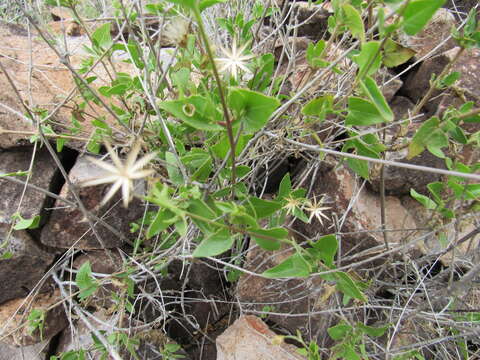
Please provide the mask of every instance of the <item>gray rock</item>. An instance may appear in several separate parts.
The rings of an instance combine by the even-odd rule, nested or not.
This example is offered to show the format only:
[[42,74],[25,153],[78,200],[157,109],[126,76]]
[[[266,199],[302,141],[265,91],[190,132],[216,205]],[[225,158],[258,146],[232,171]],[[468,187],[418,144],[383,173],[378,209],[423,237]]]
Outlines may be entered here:
[[[12,232],[5,246],[0,249],[0,282],[2,289],[0,292],[0,304],[6,301],[19,297],[26,296],[29,292],[36,285],[46,272],[54,257],[54,255],[42,250],[32,239],[26,231],[21,230]],[[8,224],[0,224],[0,243],[4,243],[10,228]],[[10,258],[2,258],[5,254],[10,254]]]
[[[24,185],[13,183],[0,178],[0,222],[7,223],[11,223],[11,216],[18,211],[23,218],[31,218],[37,215],[43,215],[43,208],[53,205],[53,200],[37,190],[27,188],[23,195]],[[59,181],[60,177],[55,163],[46,149],[42,148],[36,152],[31,176],[29,183],[41,188],[48,190],[53,190],[55,183]],[[19,171],[28,171],[32,157],[33,147],[22,147],[0,152],[0,173],[9,173]],[[26,181],[27,176],[17,176],[19,180]]]
[[302,1],[293,3],[292,15],[296,17],[291,22],[294,26],[298,20],[299,25],[297,31],[297,36],[305,36],[315,40],[323,39],[328,27],[328,18],[330,15],[328,11],[325,7],[308,2],[300,2]]
[[[59,248],[68,248],[72,247],[83,249],[99,249],[103,247],[94,235],[80,209],[66,206],[58,200],[55,208],[51,213],[51,219],[42,230],[41,237],[41,242],[46,245]],[[106,184],[91,187],[77,188],[79,196],[85,207],[103,220],[117,231],[132,241],[136,238],[136,234],[131,234],[129,224],[143,216],[144,208],[140,200],[134,199],[126,210],[120,202],[121,192],[117,193],[106,205],[100,207],[101,201],[112,184]],[[106,173],[86,157],[79,157],[69,174],[70,180],[75,186],[86,180],[101,176]],[[123,241],[103,225],[99,223],[94,226],[107,249],[121,246]],[[66,183],[62,189],[60,195],[74,202],[75,200]],[[140,190],[137,186],[139,193],[144,187],[144,183],[139,183]]]
[[[428,172],[424,172],[392,166],[386,166],[384,170],[385,188],[386,193],[390,195],[400,195],[409,194],[411,189],[423,194],[428,195],[429,193],[427,187],[429,183],[441,180],[442,176],[439,174]],[[435,156],[426,150],[421,154],[410,160],[406,160],[407,152],[407,148],[400,151],[386,153],[386,160],[430,167],[440,169],[446,169],[444,160]],[[380,166],[372,165],[370,173],[370,183],[373,189],[378,192],[380,188]]]
[[0,360],[24,359],[27,360],[45,360],[48,350],[49,341],[44,341],[34,345],[19,347],[10,345],[6,343],[0,342]]
[[[380,69],[375,75],[375,79],[377,83],[381,88],[381,90],[387,102],[391,101],[397,92],[403,85],[403,81],[398,77],[394,79],[394,75],[389,71],[384,69]],[[388,81],[390,81],[386,85],[382,85]]]

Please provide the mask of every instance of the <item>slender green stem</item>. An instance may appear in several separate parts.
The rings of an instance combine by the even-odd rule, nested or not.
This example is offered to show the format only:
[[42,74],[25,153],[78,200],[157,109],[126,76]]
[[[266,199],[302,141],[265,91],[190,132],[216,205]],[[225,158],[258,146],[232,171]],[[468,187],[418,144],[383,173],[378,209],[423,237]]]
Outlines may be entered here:
[[198,4],[193,8],[193,12],[198,24],[200,34],[204,43],[205,49],[213,70],[214,76],[218,87],[219,93],[224,115],[226,128],[231,150],[232,170],[232,175],[231,177],[232,185],[234,185],[236,181],[235,146],[235,142],[232,123],[225,97],[223,86],[217,69],[212,51],[209,42],[203,23],[198,5]]

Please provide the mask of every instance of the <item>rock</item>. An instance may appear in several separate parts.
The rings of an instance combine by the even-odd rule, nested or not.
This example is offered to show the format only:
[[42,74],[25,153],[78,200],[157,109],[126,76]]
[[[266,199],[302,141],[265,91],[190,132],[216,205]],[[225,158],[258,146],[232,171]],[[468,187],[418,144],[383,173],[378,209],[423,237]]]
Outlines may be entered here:
[[[454,90],[443,91],[439,90],[434,91],[430,99],[425,105],[425,109],[430,115],[438,113],[440,115],[449,106],[459,107],[466,101],[474,101],[478,107],[480,104],[480,49],[471,49],[464,52],[450,70],[460,72],[461,76],[459,80],[454,84]],[[428,90],[430,86],[430,80],[433,74],[439,75],[444,68],[455,56],[460,49],[457,47],[428,60],[423,62],[417,71],[409,75],[402,90],[409,98],[418,103]]]
[[[113,251],[108,254],[105,252],[109,250],[94,250],[81,255],[74,260],[73,264],[73,268],[77,270],[86,262],[89,261],[92,273],[101,274],[106,276],[122,270],[123,260],[119,254]],[[98,309],[102,308],[107,309],[116,304],[112,297],[112,293],[118,294],[121,290],[119,286],[111,282],[103,283],[88,299],[88,306]],[[112,263],[112,257],[115,262]]]
[[[0,135],[0,149],[28,144],[32,133],[36,131],[33,123],[23,115],[25,111],[21,101],[34,107],[52,111],[62,102],[75,85],[70,71],[63,65],[58,57],[42,39],[34,33],[30,40],[22,27],[0,24],[0,41],[3,45],[2,56],[2,63],[12,78],[21,97],[20,100],[6,80],[0,81],[0,129],[12,131],[16,133],[5,133]],[[113,131],[115,136],[125,136],[125,130],[109,112],[101,106],[90,102],[83,111],[77,106],[84,100],[78,95],[64,105],[51,119],[51,125],[55,131],[68,133],[72,126],[72,113],[81,125],[81,130],[76,136],[84,139],[68,141],[68,145],[81,151],[95,129],[91,122],[92,117],[98,118],[105,117],[104,120]],[[78,69],[83,61],[86,53],[82,45],[90,45],[85,37],[69,38],[67,43],[70,62],[73,68]],[[111,84],[111,79],[102,65],[98,65],[89,75],[97,78],[90,84],[94,88]],[[116,71],[133,74],[133,65],[118,61],[115,65]],[[56,44],[61,53],[67,51],[61,48],[63,42]],[[30,69],[30,57],[31,53],[35,55]],[[114,105],[122,107],[116,100]],[[0,75],[3,80],[4,76],[0,70]]]
[[[478,0],[448,0],[444,6],[452,10],[464,13],[464,14],[468,14],[471,9],[475,7],[478,3]],[[477,21],[480,17],[480,13],[477,7]]]
[[[294,233],[303,234],[297,241],[302,242],[305,238],[313,239],[335,232],[331,212],[338,214],[341,228],[336,230],[342,233],[338,238],[340,243],[339,264],[346,265],[353,261],[359,261],[385,249],[383,234],[377,230],[381,229],[381,204],[379,196],[365,187],[361,188],[359,182],[349,169],[340,166],[332,167],[325,166],[318,174],[313,184],[313,195],[318,199],[325,195],[329,197],[325,205],[333,208],[324,212],[328,219],[324,219],[322,224],[316,218],[309,224],[298,221],[293,224]],[[338,306],[338,293],[334,284],[315,276],[304,279],[299,278],[287,279],[269,279],[243,274],[238,282],[236,293],[239,302],[245,310],[252,309],[260,312],[267,305],[274,314],[267,315],[270,320],[294,334],[299,329],[307,338],[314,339],[322,348],[331,345],[332,341],[327,334],[327,329],[335,324],[339,319],[327,311]],[[390,230],[388,240],[391,247],[401,245],[408,241],[408,236],[413,235],[416,223],[397,197],[387,196],[385,200],[386,228]],[[251,245],[245,261],[244,267],[251,272],[260,273],[279,264],[295,251],[286,247],[276,252],[268,252]],[[352,322],[363,321],[363,314],[355,309],[342,314]],[[376,267],[383,260],[369,262],[365,267]],[[362,273],[354,273],[358,279],[362,279]]]
[[50,30],[57,35],[63,36],[64,34],[71,37],[79,37],[85,35],[83,28],[75,21],[66,20],[51,22],[48,24],[49,30]]
[[[83,349],[92,349],[93,342],[90,329],[80,320],[73,321],[74,326],[69,326],[59,335],[58,344],[56,348],[56,354],[58,355],[65,352]],[[105,332],[107,336],[113,332],[113,327],[117,325],[118,319],[118,315],[111,315],[107,314],[107,310],[102,310],[92,313],[93,317],[101,321],[102,322],[96,322],[90,318],[88,319],[95,328],[99,331]],[[102,352],[98,351],[92,350],[88,352],[92,359],[96,360],[100,360]]]
[[[452,27],[456,25],[455,17],[448,9],[440,8],[435,14],[431,20],[420,32],[413,36],[403,36],[401,39],[403,45],[415,51],[415,59],[417,60],[421,59],[428,54],[449,36],[450,36]],[[443,45],[433,53],[430,56],[430,57],[454,48],[456,45],[455,39],[451,38]]]
[[64,20],[73,20],[74,17],[70,11],[70,9],[63,7],[54,7],[50,9],[50,14],[52,18],[52,20],[56,22]]
[[389,102],[390,107],[392,110],[397,121],[400,120],[408,118],[409,115],[408,112],[414,109],[414,104],[407,98],[403,96],[394,96]]
[[[168,266],[168,275],[150,282],[145,287],[145,291],[150,294],[168,294],[170,300],[165,305],[165,309],[158,309],[154,303],[138,302],[139,311],[142,315],[144,320],[148,322],[152,321],[163,315],[165,310],[181,313],[181,317],[176,317],[169,322],[167,329],[170,336],[183,344],[191,342],[191,334],[199,329],[211,329],[231,308],[224,302],[225,298],[222,293],[223,283],[220,270],[215,270],[215,263],[197,261],[190,263],[174,260]],[[185,297],[189,299],[184,305],[183,310],[179,305],[181,301],[181,292],[183,288]]]
[[[33,147],[23,147],[0,152],[0,173],[10,173],[20,171],[28,171],[34,154],[34,161],[31,176],[29,183],[43,189],[57,191],[61,176],[54,161],[45,147],[33,154]],[[18,211],[23,218],[31,218],[37,215],[44,215],[44,208],[49,207],[53,204],[53,199],[36,190],[29,188],[23,194],[24,185],[13,183],[0,178],[1,195],[0,198],[0,222],[7,223],[12,223],[11,216]],[[25,182],[28,178],[25,176],[17,176],[16,178]],[[61,160],[63,154],[58,154]]]
[[[384,170],[385,192],[390,195],[400,195],[409,194],[411,188],[422,194],[429,194],[427,187],[428,184],[442,179],[442,175],[434,173],[415,170],[392,166],[386,166]],[[435,156],[428,151],[426,151],[410,160],[406,159],[408,148],[399,151],[389,152],[386,155],[386,160],[430,167],[440,169],[446,169],[444,160]],[[380,187],[380,164],[371,165],[370,172],[370,184],[375,191],[379,193]]]
[[[423,255],[430,256],[435,255],[433,259],[438,259],[437,254],[441,253],[446,247],[465,237],[474,230],[476,229],[475,221],[473,217],[466,217],[454,225],[446,227],[442,234],[446,237],[441,241],[438,233],[432,233],[427,230],[423,232],[424,239],[418,246]],[[441,255],[440,260],[446,266],[452,266],[456,265],[462,267],[466,264],[474,264],[479,262],[479,254],[471,249],[477,249],[480,243],[480,234],[476,234],[455,246],[455,249]],[[421,204],[410,196],[406,196],[402,198],[402,204],[409,212],[415,220],[417,228],[427,228],[431,226],[433,212],[428,210]],[[460,210],[462,205],[460,201],[456,201],[449,206]]]
[[[80,209],[67,206],[57,200],[56,207],[51,212],[51,219],[42,230],[41,237],[41,243],[52,247],[65,248],[75,247],[81,249],[101,249],[102,247],[90,228],[88,221],[84,217]],[[129,228],[130,223],[137,220],[143,216],[144,209],[142,203],[139,199],[134,199],[126,210],[120,203],[121,192],[117,193],[106,205],[99,207],[100,202],[112,184],[107,184],[90,187],[77,188],[78,194],[85,207],[99,217],[120,233],[132,241],[136,238],[136,234],[131,234]],[[82,155],[77,160],[69,174],[70,181],[77,186],[85,180],[103,176],[106,172]],[[106,248],[122,247],[123,241],[100,223],[94,227],[102,239]],[[59,195],[70,200],[75,201],[66,182]],[[138,182],[136,188],[137,193],[143,193],[144,183]]]
[[217,339],[217,360],[234,360],[238,359],[247,360],[272,360],[270,359],[282,360],[307,359],[295,352],[296,348],[292,345],[282,343],[278,344],[272,343],[276,338],[276,334],[272,332],[262,320],[254,316],[242,316],[221,335]]
[[[351,249],[355,248],[355,253],[383,244],[384,240],[381,232],[374,231],[381,228],[380,210],[381,206],[379,195],[364,187],[360,190],[360,183],[350,170],[342,166],[337,167],[332,170],[320,172],[315,181],[313,194],[319,199],[323,194],[329,197],[328,205],[332,207],[332,211],[345,217],[342,228],[336,230],[347,234],[341,236],[342,256],[348,256]],[[413,219],[397,198],[392,196],[387,196],[385,200],[386,228],[394,231],[389,233],[389,241],[394,244],[402,244],[410,233],[407,229],[415,228],[415,223]],[[332,233],[332,221],[324,221],[323,225],[316,220],[311,224],[297,223],[298,228],[302,233],[311,238],[320,235]],[[329,211],[325,211],[326,216],[330,215]]]
[[[175,342],[171,339],[160,329],[149,329],[135,334],[137,338],[140,342],[136,350],[137,355],[142,359],[157,359],[161,360],[178,359],[183,359],[187,360],[191,359],[185,351]],[[177,350],[169,352],[169,357],[164,356],[158,358],[159,350],[165,352],[170,346]],[[128,359],[128,356],[123,357]]]
[[283,55],[284,57],[282,63],[278,63],[281,64],[288,63],[289,58],[294,58],[300,55],[304,55],[310,43],[314,43],[306,37],[297,37],[289,36],[285,45],[284,40],[280,39],[280,38],[276,40],[274,48],[275,61],[279,62],[281,56],[284,48],[287,53]]
[[[381,68],[375,75],[375,79],[381,90],[387,102],[391,101],[397,92],[403,85],[403,81],[398,77],[394,78],[396,76],[389,71],[383,68]],[[388,81],[390,81],[386,85],[382,85]]]
[[48,352],[49,341],[44,341],[33,345],[18,347],[10,345],[6,343],[0,342],[0,360],[24,359],[27,360],[45,360]]
[[300,37],[305,36],[315,40],[319,40],[325,37],[328,27],[328,18],[330,15],[328,11],[322,5],[315,5],[311,2],[305,2],[299,1],[292,4],[293,9],[291,10],[292,16],[296,16],[291,23],[292,26],[299,24],[296,35]]
[[[337,319],[329,313],[320,314],[316,312],[336,307],[336,288],[319,277],[314,277],[307,279],[298,278],[286,279],[269,279],[243,274],[238,281],[235,294],[243,309],[248,310],[264,311],[266,306],[273,314],[268,315],[268,319],[294,335],[298,329],[306,338],[315,339],[320,346],[331,345],[331,340],[327,334],[327,329],[336,323]],[[251,244],[245,260],[244,268],[250,272],[260,273],[279,264],[295,252],[292,248],[284,248],[276,252],[269,252]],[[346,316],[350,316],[351,312],[346,312]],[[355,322],[361,319],[355,318]],[[297,316],[287,316],[293,314]]]
[[[6,237],[11,227],[6,224],[0,224],[0,244],[7,244],[0,249],[0,281],[2,288],[0,295],[0,304],[12,299],[25,296],[36,286],[48,269],[54,258],[54,254],[45,251],[36,244],[25,230],[12,231],[8,241]],[[3,258],[6,254],[10,254],[10,257]]]
[[[135,312],[147,323],[157,320],[165,316],[165,312],[171,315],[166,323],[166,329],[168,336],[176,340],[179,344],[184,345],[192,359],[216,359],[216,351],[214,340],[228,325],[229,315],[231,308],[225,289],[225,285],[222,280],[223,274],[222,269],[215,269],[218,265],[211,261],[203,261],[199,259],[191,262],[183,262],[179,260],[172,261],[168,266],[168,273],[151,280],[142,288],[142,292],[151,295],[143,297],[135,303]],[[156,300],[157,296],[165,299],[161,306]]]
[[[3,340],[5,343],[16,346],[26,346],[36,344],[44,341],[50,339],[65,328],[68,324],[59,290],[55,290],[54,292],[41,294],[36,295],[33,299],[18,298],[5,303],[0,306],[0,323],[2,326],[0,336],[6,336]],[[38,327],[29,333],[29,323],[27,319],[32,310],[43,312],[44,316],[42,331],[40,332]]]
[[[153,359],[166,360],[171,358],[165,358],[160,355],[160,351],[164,350],[166,344],[174,344],[176,343],[163,333],[161,329],[155,329],[139,330],[134,328],[145,327],[145,324],[132,319],[124,319],[123,323],[128,325],[133,330],[127,335],[132,339],[138,339],[138,344],[133,345],[136,355],[141,359]],[[65,352],[85,349],[87,354],[87,359],[98,360],[102,359],[102,352],[95,349],[90,330],[82,321],[78,320],[74,322],[74,326],[66,329],[60,334],[56,353],[58,355]],[[92,316],[102,322],[91,321],[97,330],[105,332],[106,337],[114,332],[114,327],[118,327],[119,319],[118,315],[111,315],[104,309],[94,312]],[[122,348],[119,351],[123,359],[130,359],[131,355],[126,349]],[[183,359],[189,359],[186,353],[181,348],[173,353],[176,355],[183,355]]]

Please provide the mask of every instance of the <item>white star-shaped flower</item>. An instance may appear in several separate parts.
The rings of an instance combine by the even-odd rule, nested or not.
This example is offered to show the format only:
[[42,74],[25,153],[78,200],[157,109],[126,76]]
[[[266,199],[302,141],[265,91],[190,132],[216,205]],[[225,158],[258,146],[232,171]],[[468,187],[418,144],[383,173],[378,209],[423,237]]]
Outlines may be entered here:
[[152,160],[157,156],[157,153],[151,153],[146,155],[137,161],[137,157],[141,147],[138,141],[132,148],[125,162],[122,162],[116,153],[108,143],[105,144],[113,164],[108,162],[89,157],[89,160],[99,167],[106,171],[105,176],[100,177],[85,181],[80,184],[81,187],[93,186],[102,184],[113,183],[112,186],[104,197],[100,205],[106,204],[121,187],[122,191],[123,205],[127,207],[133,196],[133,181],[149,176],[155,172],[151,169],[146,170],[142,169]]
[[308,200],[307,204],[304,209],[308,211],[310,213],[309,222],[310,224],[314,217],[317,218],[321,225],[323,225],[323,219],[329,220],[328,216],[326,216],[324,212],[327,210],[331,209],[331,207],[323,206],[324,204],[324,196],[322,196],[317,202],[317,199],[314,195],[313,201]]
[[215,60],[219,65],[219,72],[230,72],[233,78],[237,79],[239,69],[247,72],[251,73],[250,69],[245,65],[247,61],[255,57],[255,55],[251,54],[243,54],[249,44],[245,44],[241,47],[237,47],[236,40],[234,38],[231,50],[226,49],[222,47],[222,51],[225,57],[216,58]]

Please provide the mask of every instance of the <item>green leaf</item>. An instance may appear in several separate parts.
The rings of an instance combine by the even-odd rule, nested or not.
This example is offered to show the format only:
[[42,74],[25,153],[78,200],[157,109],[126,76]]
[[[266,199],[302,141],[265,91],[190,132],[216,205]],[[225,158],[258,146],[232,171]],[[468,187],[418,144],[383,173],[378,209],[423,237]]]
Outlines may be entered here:
[[415,51],[409,48],[405,47],[389,38],[387,38],[384,45],[383,50],[383,56],[382,63],[387,67],[395,67],[405,63],[415,55]]
[[348,4],[343,4],[342,8],[344,15],[343,22],[351,32],[352,36],[358,39],[363,42],[365,41],[365,33],[364,24],[360,14],[353,6]]
[[205,181],[211,173],[212,165],[212,159],[209,153],[202,149],[194,148],[186,154],[181,158],[182,161],[193,173],[190,178],[191,181],[197,180],[200,181]]
[[365,76],[374,74],[377,71],[381,64],[382,59],[382,55],[380,51],[380,42],[376,41],[371,41],[364,44],[363,42],[360,53],[357,55],[352,57],[352,60],[359,65],[359,69],[358,78],[361,79]]
[[262,275],[268,278],[284,278],[305,277],[309,276],[311,272],[311,266],[299,253],[295,253],[278,265],[272,268],[265,271]]
[[416,200],[421,203],[424,207],[430,210],[433,210],[437,208],[437,204],[432,200],[426,196],[420,194],[413,189],[410,190],[410,195]]
[[441,79],[437,87],[437,88],[442,89],[444,89],[451,86],[452,85],[460,78],[461,74],[460,72],[455,71],[450,73]]
[[334,274],[336,278],[336,286],[339,291],[348,296],[359,300],[367,303],[367,299],[365,296],[360,290],[353,280],[344,272],[337,272]]
[[326,43],[324,40],[321,40],[316,43],[317,44],[309,43],[308,47],[306,51],[306,59],[308,64],[313,68],[317,68],[324,67],[328,66],[328,62],[324,60],[321,59]]
[[442,152],[441,148],[446,147],[448,147],[449,143],[448,138],[443,131],[439,130],[438,130],[434,132],[428,137],[428,141],[426,144],[427,149],[434,155],[438,157],[444,159],[446,155]]
[[95,30],[92,35],[93,44],[105,50],[109,48],[109,47],[113,45],[113,43],[110,32],[110,26],[111,26],[109,22],[106,23]]
[[387,325],[380,327],[374,327],[365,325],[362,323],[357,323],[357,328],[363,331],[363,332],[369,336],[374,337],[379,337],[383,335],[388,329],[391,325]]
[[355,97],[350,97],[348,100],[348,114],[346,118],[345,124],[348,126],[369,126],[385,122],[384,118],[375,105],[371,102],[367,100],[361,98]]
[[181,185],[184,184],[184,180],[179,168],[178,164],[177,159],[173,153],[169,152],[165,152],[165,160],[167,163],[166,167],[169,178],[172,182],[173,183],[177,185]]
[[175,117],[181,120],[195,129],[209,131],[219,131],[225,129],[217,122],[222,120],[222,115],[208,99],[202,96],[196,95],[179,100],[165,101],[158,102],[158,106],[162,109],[170,113]]
[[193,10],[198,3],[199,0],[165,0],[168,1],[168,2],[176,4],[181,5]]
[[316,251],[315,255],[321,260],[323,261],[325,265],[331,268],[334,266],[334,258],[337,252],[338,248],[338,241],[335,235],[331,234],[332,235],[327,235],[322,237],[311,245]]
[[253,133],[261,129],[265,126],[273,112],[277,109],[280,104],[279,100],[254,91],[238,88],[232,88],[228,98],[228,102],[231,109],[235,112],[237,116],[244,125],[244,131],[247,133]]
[[364,80],[360,82],[361,87],[364,92],[371,101],[386,122],[390,122],[394,119],[394,115],[383,95],[376,83],[370,76],[366,76]]
[[287,172],[282,179],[280,183],[279,188],[278,194],[276,198],[279,199],[281,199],[290,194],[292,187],[290,176],[289,172],[288,174]]
[[169,226],[174,223],[177,219],[177,215],[171,212],[167,209],[159,209],[155,217],[147,230],[146,238],[149,239],[164,230]]
[[353,330],[353,327],[347,324],[343,323],[342,323],[335,326],[328,328],[327,331],[329,335],[332,339],[336,341],[345,339],[348,334]]
[[440,121],[437,117],[432,117],[423,123],[421,127],[417,130],[409,146],[408,151],[407,159],[411,159],[416,156],[422,153],[426,147],[429,138],[435,131],[439,129]]
[[282,205],[278,202],[271,201],[265,200],[255,197],[249,197],[248,201],[252,208],[255,214],[257,219],[261,219],[269,216],[273,214],[277,211],[282,208]]
[[411,0],[408,4],[403,14],[404,21],[403,22],[403,28],[406,34],[411,36],[417,33],[427,24],[434,14],[445,2],[445,0]]
[[27,176],[29,172],[27,171],[17,171],[15,172],[6,173],[2,173],[1,172],[0,177],[13,176]]
[[314,99],[308,102],[302,109],[302,114],[309,116],[314,116],[319,117],[319,120],[322,121],[325,119],[327,113],[332,110],[333,106],[333,95],[325,95]]
[[[216,226],[207,220],[211,220],[212,222],[221,214],[217,214],[216,209],[214,204],[207,203],[207,201],[200,199],[192,199],[189,203],[188,211],[192,214],[199,216],[197,217],[191,216],[193,222],[198,226],[200,230],[206,234],[215,232],[217,230],[213,227]],[[206,221],[198,218],[199,217],[206,219]]]
[[258,62],[260,63],[258,70],[257,70],[254,78],[250,80],[248,84],[248,88],[257,90],[262,92],[265,91],[271,82],[273,77],[273,73],[275,68],[275,58],[272,53],[267,53],[258,58]]
[[80,291],[78,295],[81,301],[82,301],[90,296],[98,289],[99,285],[95,278],[92,276],[91,271],[90,263],[91,262],[87,261],[82,264],[76,275],[75,282]]
[[[218,158],[223,159],[226,157],[231,148],[229,140],[227,134],[223,134],[217,144],[210,147],[214,153]],[[237,139],[235,146],[235,156],[239,155],[243,150],[249,141],[252,137],[252,135],[240,135],[238,138],[235,134],[235,139]]]
[[[250,231],[251,236],[254,240],[261,248],[266,250],[271,251],[279,250],[281,245],[281,239],[287,239],[288,235],[288,231],[283,228],[272,228],[270,229],[254,229]],[[272,238],[268,239],[260,237],[257,235],[264,236]]]
[[197,247],[192,255],[195,257],[209,257],[219,255],[225,252],[231,248],[235,240],[235,236],[229,233],[228,229],[222,229],[204,239]]
[[18,220],[13,228],[15,230],[33,229],[38,228],[38,227],[40,223],[40,217],[41,216],[37,215],[32,218],[29,219],[25,219],[20,216],[18,216],[19,220]]
[[357,174],[363,178],[367,180],[369,180],[369,165],[367,160],[362,160],[358,159],[348,158],[347,161],[349,167]]
[[223,3],[227,1],[228,0],[202,0],[199,6],[200,12],[202,12],[209,7],[213,6],[214,5],[219,3]]

